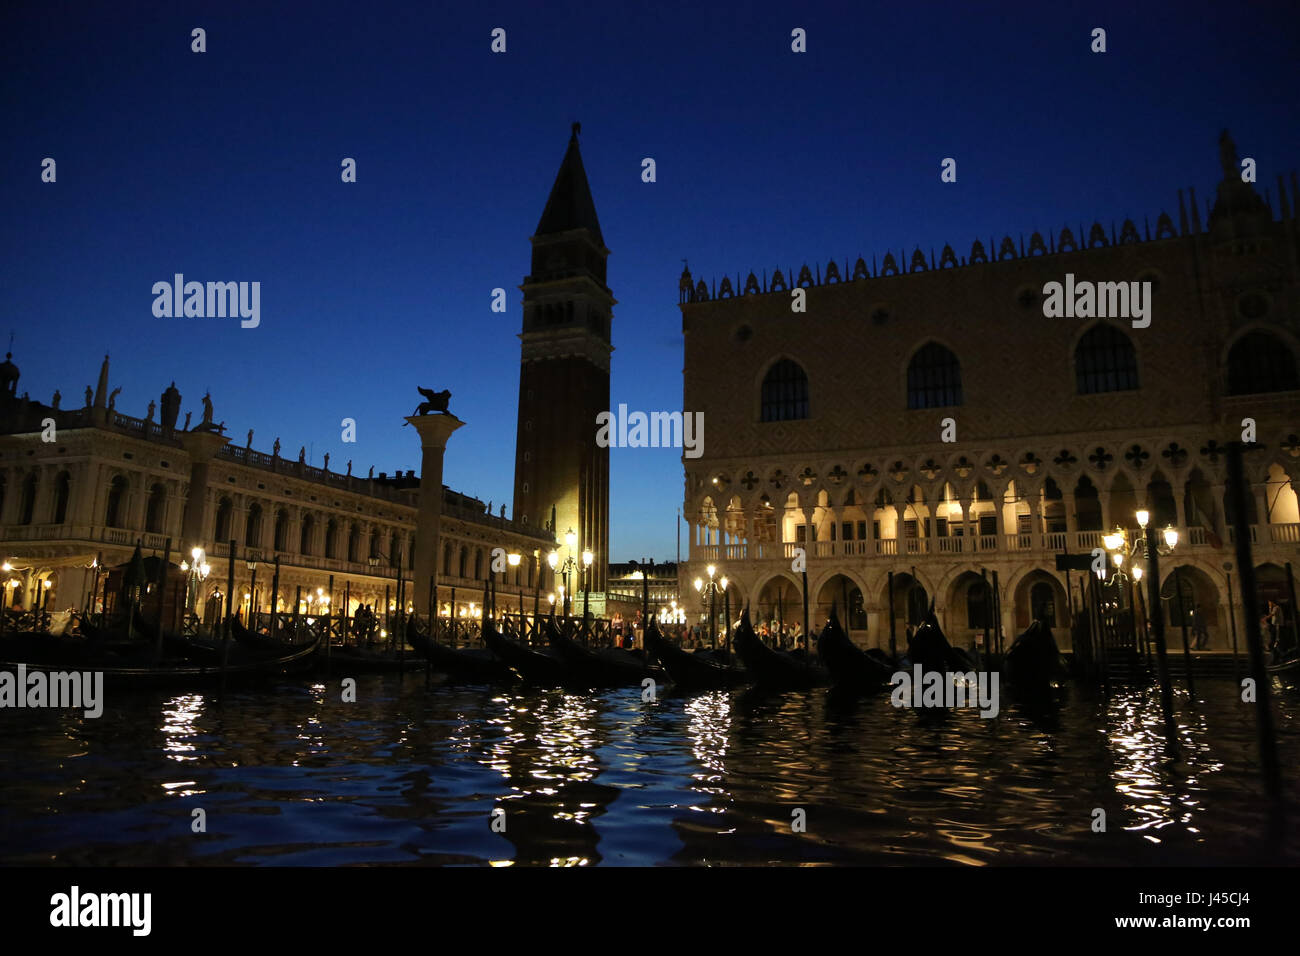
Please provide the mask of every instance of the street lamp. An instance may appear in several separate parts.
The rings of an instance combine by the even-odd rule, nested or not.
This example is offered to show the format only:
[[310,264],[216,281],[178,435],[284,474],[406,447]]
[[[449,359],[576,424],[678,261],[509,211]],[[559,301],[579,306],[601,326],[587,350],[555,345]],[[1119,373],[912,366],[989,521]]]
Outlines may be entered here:
[[725,592],[727,585],[727,580],[724,575],[720,580],[715,580],[717,569],[715,565],[710,564],[705,568],[708,578],[707,582],[698,577],[694,579],[693,585],[700,597],[702,605],[707,602],[709,613],[710,647],[716,650],[716,596],[720,586]]
[[[1119,528],[1102,539],[1107,548],[1129,558],[1144,555],[1147,566],[1145,575],[1139,567],[1134,567],[1134,579],[1140,581],[1143,576],[1147,578],[1147,605],[1150,609],[1150,629],[1155,642],[1158,673],[1161,686],[1162,708],[1167,729],[1171,733],[1176,732],[1173,713],[1172,689],[1169,682],[1164,617],[1161,603],[1159,557],[1173,552],[1179,541],[1178,532],[1170,525],[1158,534],[1148,509],[1137,510],[1135,517],[1144,535],[1129,545],[1125,531]],[[1184,648],[1190,691],[1191,679],[1190,654],[1184,630]],[[1176,589],[1181,603],[1181,578],[1176,576]]]
[[190,552],[191,562],[181,561],[180,570],[187,573],[186,614],[187,623],[197,631],[197,600],[202,582],[210,572],[210,566],[206,561],[206,557],[203,547],[195,545]]
[[[564,539],[565,546],[568,553],[561,563],[557,551],[553,549],[548,553],[547,560],[549,565],[553,571],[557,570],[564,575],[564,587],[560,588],[561,596],[571,593],[568,586],[570,572],[577,569],[578,565],[573,556],[578,540],[577,534],[570,528],[565,532]],[[566,619],[569,615],[569,602],[566,598],[563,605],[563,613]]]

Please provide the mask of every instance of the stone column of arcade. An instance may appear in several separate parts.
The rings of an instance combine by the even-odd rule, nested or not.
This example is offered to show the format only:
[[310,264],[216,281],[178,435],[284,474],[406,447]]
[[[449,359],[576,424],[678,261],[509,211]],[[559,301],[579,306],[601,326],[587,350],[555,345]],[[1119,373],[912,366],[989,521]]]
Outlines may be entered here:
[[[410,598],[420,616],[428,616],[429,610],[430,581],[436,575],[442,501],[443,467],[446,443],[451,434],[465,423],[448,412],[407,416],[406,421],[416,429],[420,436],[422,447],[421,479],[416,531],[414,573]],[[433,590],[435,605],[437,600],[435,581]]]

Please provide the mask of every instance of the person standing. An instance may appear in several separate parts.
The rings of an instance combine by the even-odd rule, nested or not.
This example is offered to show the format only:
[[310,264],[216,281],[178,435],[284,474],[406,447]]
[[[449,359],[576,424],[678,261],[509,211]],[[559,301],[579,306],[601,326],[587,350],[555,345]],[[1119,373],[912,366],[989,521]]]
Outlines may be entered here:
[[1192,631],[1195,639],[1193,649],[1198,650],[1204,650],[1208,642],[1208,630],[1202,605],[1197,603],[1192,614]]

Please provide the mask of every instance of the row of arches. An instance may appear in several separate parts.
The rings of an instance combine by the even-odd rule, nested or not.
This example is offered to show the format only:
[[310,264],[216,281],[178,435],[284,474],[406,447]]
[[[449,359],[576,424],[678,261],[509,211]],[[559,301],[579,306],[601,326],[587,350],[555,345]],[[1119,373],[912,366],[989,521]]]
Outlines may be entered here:
[[[970,569],[949,569],[937,577],[927,569],[902,571],[893,575],[893,605],[897,640],[902,641],[905,627],[922,621],[933,599],[940,622],[951,639],[965,643],[972,635],[989,633],[994,625],[991,577]],[[1241,641],[1243,623],[1239,589],[1234,586],[1230,609],[1227,572],[1196,561],[1175,561],[1162,568],[1160,611],[1168,628],[1191,627],[1198,618],[1206,623],[1210,648],[1230,648],[1234,625]],[[887,574],[862,575],[852,570],[833,570],[810,585],[810,622],[815,629],[822,625],[833,608],[858,640],[874,646],[887,646],[889,633],[890,581]],[[1069,595],[1064,574],[1041,566],[1031,566],[1001,580],[1002,627],[1010,639],[1037,619],[1058,630],[1058,639],[1069,641],[1059,632],[1070,625],[1070,612],[1082,609],[1084,575],[1073,575]],[[760,577],[756,582],[735,579],[730,592],[733,609],[749,604],[754,621],[780,621],[787,626],[802,622],[802,588],[792,575],[783,571]],[[1290,604],[1290,588],[1284,565],[1267,561],[1256,566],[1259,607]],[[1101,588],[1102,600],[1127,608],[1130,599],[1125,583],[1118,588]],[[1152,617],[1142,593],[1139,608]]]
[[[1247,395],[1300,389],[1300,376],[1293,351],[1282,337],[1269,329],[1255,328],[1237,337],[1228,350],[1225,363],[1225,387],[1228,395]],[[1083,395],[1136,390],[1141,387],[1137,354],[1130,336],[1113,322],[1099,322],[1087,330],[1075,344],[1074,359],[1077,394]],[[906,408],[915,409],[954,407],[964,404],[961,363],[954,351],[935,341],[928,341],[913,352],[906,367]],[[764,374],[760,390],[760,421],[767,422],[806,419],[812,414],[808,375],[802,366],[792,358],[782,357],[773,362]]]
[[[909,480],[865,490],[849,484],[845,473],[840,487],[825,487],[809,467],[805,483],[794,477],[793,485],[819,482],[804,490],[786,491],[790,481],[766,491],[750,472],[737,493],[716,493],[731,480],[714,478],[715,492],[704,494],[687,516],[694,530],[691,546],[876,540],[904,538],[950,538],[977,535],[1089,532],[1134,526],[1137,509],[1147,509],[1158,526],[1193,527],[1221,533],[1235,520],[1222,476],[1213,468],[1197,465],[1172,480],[1161,466],[1137,475],[1125,468],[1078,473],[1043,471],[1031,478],[1010,478],[1000,483],[969,477],[965,482],[936,474],[934,484],[922,485]],[[1300,523],[1297,468],[1276,461],[1259,463],[1246,499],[1247,524],[1288,525]],[[1151,457],[1144,450],[1132,445],[1126,455]]]

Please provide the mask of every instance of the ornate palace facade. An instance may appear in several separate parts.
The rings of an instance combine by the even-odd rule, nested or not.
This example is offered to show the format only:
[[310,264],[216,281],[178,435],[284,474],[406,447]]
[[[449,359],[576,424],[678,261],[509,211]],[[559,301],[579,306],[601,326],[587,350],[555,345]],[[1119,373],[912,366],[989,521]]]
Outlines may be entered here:
[[[708,426],[703,458],[684,461],[691,550],[679,573],[682,594],[709,563],[734,581],[732,603],[748,601],[760,615],[799,619],[802,599],[792,561],[805,549],[814,627],[837,602],[860,643],[887,646],[890,571],[899,623],[932,599],[949,636],[967,644],[985,620],[982,572],[998,571],[1005,633],[1015,635],[1036,615],[1063,626],[1080,581],[1054,569],[1057,553],[1092,551],[1115,526],[1134,529],[1139,507],[1182,532],[1176,552],[1162,561],[1163,595],[1174,598],[1174,568],[1181,567],[1184,598],[1209,618],[1212,647],[1229,645],[1229,566],[1235,559],[1224,513],[1225,446],[1254,424],[1257,449],[1245,455],[1254,557],[1265,596],[1289,601],[1283,567],[1300,552],[1300,365],[1300,243],[1295,210],[1297,174],[1270,200],[1243,179],[1227,133],[1220,141],[1222,180],[1203,226],[1195,192],[1178,192],[1177,222],[1163,211],[1151,222],[1068,227],[1050,235],[975,241],[968,255],[889,252],[880,264],[846,260],[706,284],[684,271],[680,285],[685,354],[684,409],[704,412]],[[1044,284],[1067,279],[1082,282],[1149,282],[1153,300],[1148,328],[1126,320],[1044,317]],[[802,289],[807,311],[792,311],[795,289]],[[1165,614],[1180,622],[1177,602],[1166,600]]]

